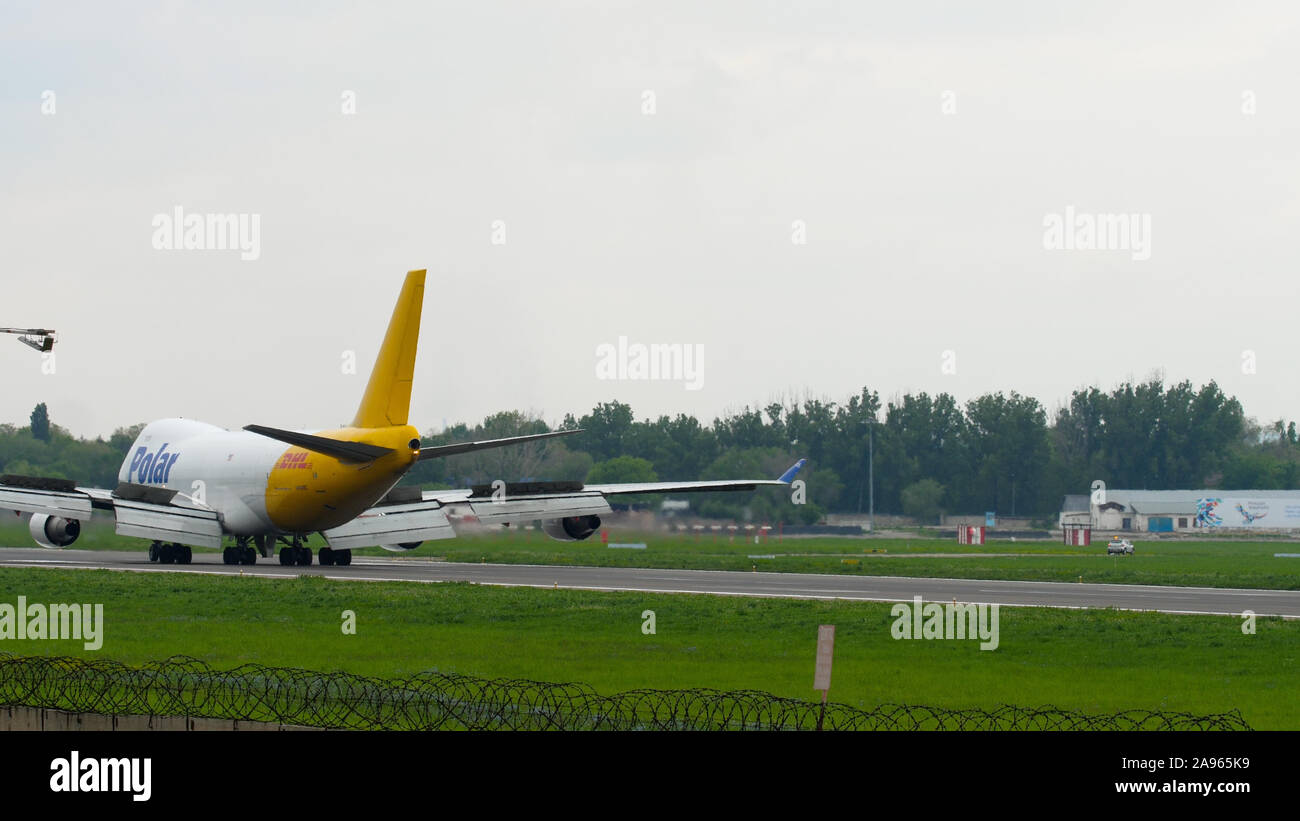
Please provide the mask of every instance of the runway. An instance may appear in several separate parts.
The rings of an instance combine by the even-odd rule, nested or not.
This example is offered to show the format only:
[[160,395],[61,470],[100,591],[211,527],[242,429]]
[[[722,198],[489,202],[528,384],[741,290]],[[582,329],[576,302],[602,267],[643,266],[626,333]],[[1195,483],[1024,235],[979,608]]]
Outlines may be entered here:
[[188,573],[238,575],[273,578],[309,575],[351,581],[462,582],[501,586],[811,599],[910,602],[918,595],[926,601],[952,601],[1021,606],[1069,608],[1109,608],[1170,613],[1239,615],[1247,609],[1261,616],[1300,618],[1300,591],[1290,591],[1021,581],[1004,581],[846,575],[493,564],[466,564],[409,558],[355,557],[350,567],[281,567],[276,560],[261,560],[253,566],[225,566],[217,554],[196,554],[192,565],[161,565],[149,563],[144,552],[123,552],[0,548],[0,567],[104,569],[150,573]]

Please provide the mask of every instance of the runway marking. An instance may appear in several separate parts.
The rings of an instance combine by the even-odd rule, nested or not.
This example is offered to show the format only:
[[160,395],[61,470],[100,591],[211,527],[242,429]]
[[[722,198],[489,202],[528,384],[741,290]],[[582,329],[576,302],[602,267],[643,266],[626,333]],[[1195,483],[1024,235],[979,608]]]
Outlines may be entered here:
[[[642,581],[691,582],[690,578],[637,575],[638,568],[567,567],[535,565],[453,563],[420,561],[423,565],[444,567],[446,577],[433,579],[384,576],[338,575],[334,572],[288,566],[278,567],[265,565],[260,570],[205,563],[194,566],[155,566],[144,563],[111,567],[80,560],[34,559],[0,560],[0,566],[40,569],[54,565],[62,569],[108,570],[122,572],[181,573],[275,579],[293,578],[307,575],[340,581],[359,581],[480,584],[490,586],[550,589],[556,586],[570,590],[656,594],[675,594],[816,600],[867,601],[890,603],[910,602],[915,599],[881,591],[800,587],[803,578],[828,579],[844,582],[862,578],[829,574],[790,574],[731,571],[686,570],[690,575],[715,574],[703,581],[717,581],[717,574],[737,575],[749,580],[756,575],[773,584],[773,591],[746,591],[703,589],[584,584],[579,582],[517,582],[456,577],[456,573],[473,574],[476,568],[490,567],[502,572],[521,568],[553,570],[558,575],[630,570]],[[1260,594],[1277,597],[1296,594],[1292,591],[1179,587],[1087,583],[1086,587],[1116,588],[1133,598],[1158,599],[1162,596],[1133,596],[1133,590],[1161,591],[1165,598],[1187,598],[1182,591],[1202,591],[1233,596]],[[1156,612],[1180,615],[1212,615],[1241,617],[1240,611],[1184,610],[1124,606],[1115,604],[1058,604],[1000,601],[983,603],[1012,607],[1031,607],[1077,610],[1106,609],[1131,612]],[[1005,580],[984,582],[990,585],[1049,585],[1068,598],[1076,598],[1083,592],[1077,583]],[[889,581],[915,581],[927,586],[937,582],[956,582],[964,585],[979,580],[881,576]],[[353,566],[389,567],[420,560],[379,560]],[[980,588],[978,593],[1025,595],[1003,589]],[[950,592],[932,592],[928,602],[947,601]],[[1258,616],[1299,619],[1297,615],[1256,612]]]
[[[475,579],[384,577],[365,575],[303,572],[287,565],[284,569],[245,570],[238,572],[223,565],[204,565],[194,569],[183,566],[124,566],[120,568],[106,568],[96,565],[75,565],[68,563],[67,569],[111,570],[122,573],[181,573],[238,577],[281,579],[308,575],[344,582],[418,582],[427,585],[444,585],[448,583],[468,583],[493,587],[529,587],[550,591],[556,583],[536,582],[479,581]],[[882,603],[910,603],[916,596],[905,598],[873,591],[818,591],[820,596],[809,592],[777,591],[693,590],[689,588],[655,588],[564,583],[563,590],[583,590],[597,592],[637,592],[654,595],[688,595],[731,596],[735,598],[855,601],[878,601]],[[1223,616],[1240,617],[1243,613],[1232,611],[1173,611],[1175,609],[1127,607],[1121,605],[1053,604],[1022,603],[1018,601],[962,601],[971,604],[997,604],[1001,607],[1024,607],[1092,611],[1099,609],[1140,613],[1168,613],[1177,616]],[[49,565],[46,560],[31,560],[32,564],[4,562],[4,566],[25,566],[30,569],[39,569]],[[1300,617],[1281,613],[1256,613],[1256,615],[1293,621]],[[556,569],[551,565],[528,565],[534,568]],[[563,568],[567,570],[598,570],[603,568]],[[515,568],[522,565],[492,565],[498,568]],[[460,570],[453,562],[447,562],[447,569]],[[970,581],[970,579],[944,579],[944,581]],[[947,600],[943,599],[922,599],[928,601]]]
[[[1250,588],[1215,588],[1211,587],[1144,585],[1107,582],[1084,582],[1084,586],[1116,588],[1122,590],[1198,590],[1227,595],[1250,592],[1271,595],[1296,595],[1299,591],[1284,591]],[[881,578],[927,582],[956,582],[960,583],[981,582],[988,584],[1015,585],[1041,585],[1067,588],[1080,586],[1078,582],[1060,582],[1029,580],[1001,580],[937,577],[890,576],[876,577]],[[803,573],[793,574],[768,571],[719,570],[682,569],[678,572],[689,574],[742,574],[746,577],[786,577],[797,575],[802,578],[824,578],[840,580],[849,580],[863,577],[844,574]],[[522,564],[445,563],[453,567],[459,564],[472,564],[479,567],[557,569],[590,571],[613,570],[653,570],[653,568],[635,568]]]

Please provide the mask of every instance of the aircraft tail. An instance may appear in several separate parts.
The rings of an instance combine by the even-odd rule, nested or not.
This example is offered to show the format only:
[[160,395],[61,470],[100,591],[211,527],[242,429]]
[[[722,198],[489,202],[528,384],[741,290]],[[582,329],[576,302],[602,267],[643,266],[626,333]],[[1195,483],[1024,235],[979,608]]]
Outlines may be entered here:
[[361,428],[373,428],[406,425],[408,420],[413,373],[418,343],[426,270],[417,270],[408,272],[358,411],[352,425]]

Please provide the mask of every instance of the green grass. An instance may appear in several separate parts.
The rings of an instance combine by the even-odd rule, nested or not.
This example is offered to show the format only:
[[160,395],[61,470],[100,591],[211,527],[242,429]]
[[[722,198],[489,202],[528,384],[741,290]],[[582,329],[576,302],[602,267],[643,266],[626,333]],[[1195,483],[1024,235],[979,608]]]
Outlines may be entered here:
[[[706,687],[759,690],[810,700],[817,625],[837,624],[833,701],[867,708],[883,702],[986,708],[1006,703],[1032,707],[1050,705],[1092,713],[1137,709],[1215,713],[1237,708],[1254,728],[1300,729],[1300,621],[1259,619],[1256,635],[1242,635],[1240,618],[1002,607],[999,650],[981,652],[973,641],[893,641],[889,604],[500,588],[459,584],[340,582],[305,576],[288,580],[167,574],[0,568],[0,602],[103,602],[106,624],[103,649],[94,654],[73,641],[0,641],[0,650],[29,654],[101,656],[136,664],[176,654],[193,655],[221,669],[247,662],[400,677],[429,669],[483,676],[586,682],[605,694],[627,689]],[[648,608],[656,612],[657,634],[643,635],[641,613]],[[358,635],[341,633],[343,610],[356,612]]]
[[[597,535],[583,542],[559,543],[536,531],[501,528],[482,534],[426,543],[413,551],[397,554],[376,548],[354,551],[354,555],[437,557],[452,561],[597,566],[653,567],[671,569],[766,570],[786,572],[1167,585],[1300,590],[1300,558],[1277,558],[1274,553],[1300,553],[1300,543],[1287,541],[1193,540],[1136,540],[1137,552],[1132,556],[1106,556],[1104,542],[1087,547],[1071,547],[1048,541],[994,541],[982,546],[957,545],[953,540],[828,537],[769,539],[755,546],[753,539],[632,532],[611,528],[608,540],[613,543],[647,543],[646,550],[608,548]],[[145,550],[145,541],[117,536],[105,521],[92,521],[74,547],[85,549]],[[31,545],[30,537],[21,523],[0,524],[0,545]],[[751,554],[773,555],[777,558],[750,558]],[[322,547],[324,541],[315,536],[311,544]]]

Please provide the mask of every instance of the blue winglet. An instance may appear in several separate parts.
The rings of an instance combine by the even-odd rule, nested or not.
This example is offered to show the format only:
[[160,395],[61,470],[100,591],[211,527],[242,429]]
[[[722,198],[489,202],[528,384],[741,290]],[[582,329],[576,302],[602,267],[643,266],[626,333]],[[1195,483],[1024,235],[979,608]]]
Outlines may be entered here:
[[802,458],[793,465],[779,477],[778,481],[789,484],[805,464],[808,459]]

